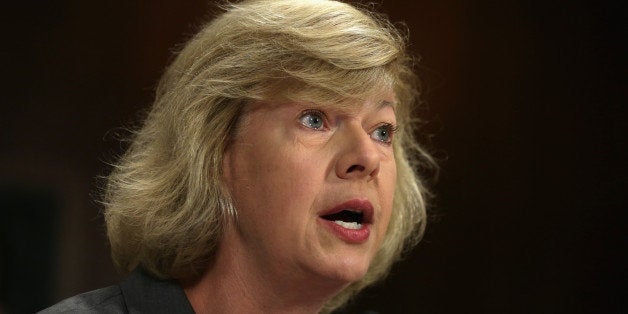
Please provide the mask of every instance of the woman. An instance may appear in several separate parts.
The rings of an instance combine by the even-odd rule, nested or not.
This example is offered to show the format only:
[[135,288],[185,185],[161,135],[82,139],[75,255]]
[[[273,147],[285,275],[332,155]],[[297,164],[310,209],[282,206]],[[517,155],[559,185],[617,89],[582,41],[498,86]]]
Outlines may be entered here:
[[425,187],[412,169],[431,164],[431,159],[414,141],[411,115],[417,93],[411,58],[406,54],[404,37],[384,18],[336,1],[258,0],[228,5],[227,11],[202,28],[179,53],[160,81],[153,107],[110,176],[105,197],[105,218],[115,266],[131,275],[121,284],[71,298],[45,311],[59,311],[243,313],[248,312],[328,312],[344,304],[351,296],[384,276],[403,250],[417,243],[425,224]]

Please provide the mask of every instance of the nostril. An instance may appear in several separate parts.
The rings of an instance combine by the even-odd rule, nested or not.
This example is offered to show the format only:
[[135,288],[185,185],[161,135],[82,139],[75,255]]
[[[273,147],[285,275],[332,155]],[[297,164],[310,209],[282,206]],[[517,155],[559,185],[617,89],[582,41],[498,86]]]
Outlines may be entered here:
[[352,165],[347,169],[347,173],[350,173],[356,171],[360,171],[360,172],[365,170],[365,167],[360,165]]

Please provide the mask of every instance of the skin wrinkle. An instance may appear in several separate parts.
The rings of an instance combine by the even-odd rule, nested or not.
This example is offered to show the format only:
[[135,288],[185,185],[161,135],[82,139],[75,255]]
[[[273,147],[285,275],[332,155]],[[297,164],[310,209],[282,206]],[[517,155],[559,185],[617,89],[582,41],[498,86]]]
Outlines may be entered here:
[[[299,118],[311,104],[297,103],[261,106],[253,104],[247,109],[239,127],[241,131],[227,151],[224,161],[224,174],[238,210],[238,221],[227,230],[214,267],[210,269],[207,278],[240,272],[233,281],[221,288],[243,290],[243,301],[257,304],[256,308],[272,311],[279,310],[280,304],[266,304],[265,300],[293,300],[289,303],[313,306],[318,299],[317,312],[325,300],[365,273],[383,238],[391,210],[396,173],[391,144],[383,144],[372,138],[371,131],[383,122],[395,122],[394,111],[371,99],[338,109],[326,109],[329,120],[323,130],[315,130],[302,125]],[[318,213],[347,199],[359,195],[368,196],[375,209],[371,235],[365,244],[346,244],[319,223]],[[352,164],[365,165],[364,175],[356,171],[346,173]],[[298,179],[291,188],[286,188],[286,180]],[[305,294],[300,285],[305,282],[309,283]],[[224,282],[228,277],[218,281],[206,279],[209,283]],[[319,110],[327,106],[311,105]],[[380,167],[385,167],[385,172],[380,175]],[[283,193],[290,193],[288,202],[285,197]],[[235,263],[237,267],[229,267],[230,263]]]

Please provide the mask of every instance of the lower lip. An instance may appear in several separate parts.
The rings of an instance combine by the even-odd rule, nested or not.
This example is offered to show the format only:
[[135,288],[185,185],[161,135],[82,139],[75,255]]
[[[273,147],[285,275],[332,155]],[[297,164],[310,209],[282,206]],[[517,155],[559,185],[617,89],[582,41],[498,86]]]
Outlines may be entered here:
[[320,221],[333,233],[345,242],[357,244],[365,242],[369,238],[370,232],[370,224],[364,223],[360,229],[351,229],[345,228],[331,221],[320,218]]

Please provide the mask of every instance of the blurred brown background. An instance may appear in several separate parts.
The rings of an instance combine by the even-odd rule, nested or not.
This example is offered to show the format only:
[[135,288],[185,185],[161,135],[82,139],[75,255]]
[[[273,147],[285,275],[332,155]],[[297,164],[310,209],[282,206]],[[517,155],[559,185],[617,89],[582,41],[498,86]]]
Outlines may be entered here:
[[[622,97],[626,90],[625,52],[622,45],[626,38],[623,4],[600,1],[480,0],[475,1],[429,0],[413,2],[387,0],[376,6],[394,21],[406,21],[411,33],[411,49],[422,58],[421,74],[430,122],[423,130],[441,161],[442,174],[435,188],[438,196],[425,240],[394,269],[386,282],[366,291],[346,312],[369,309],[390,313],[626,313],[625,264],[621,256],[626,247],[623,187],[626,176],[618,172],[626,155],[624,136],[619,130],[625,119]],[[185,40],[216,9],[206,1],[127,0],[107,1],[52,0],[2,3],[0,153],[0,271],[0,313],[32,312],[68,296],[118,282],[120,278],[111,265],[96,197],[100,182],[96,178],[109,172],[108,164],[125,147],[116,139],[123,127],[137,122],[138,113],[150,105],[154,86],[171,56],[171,49]]]

